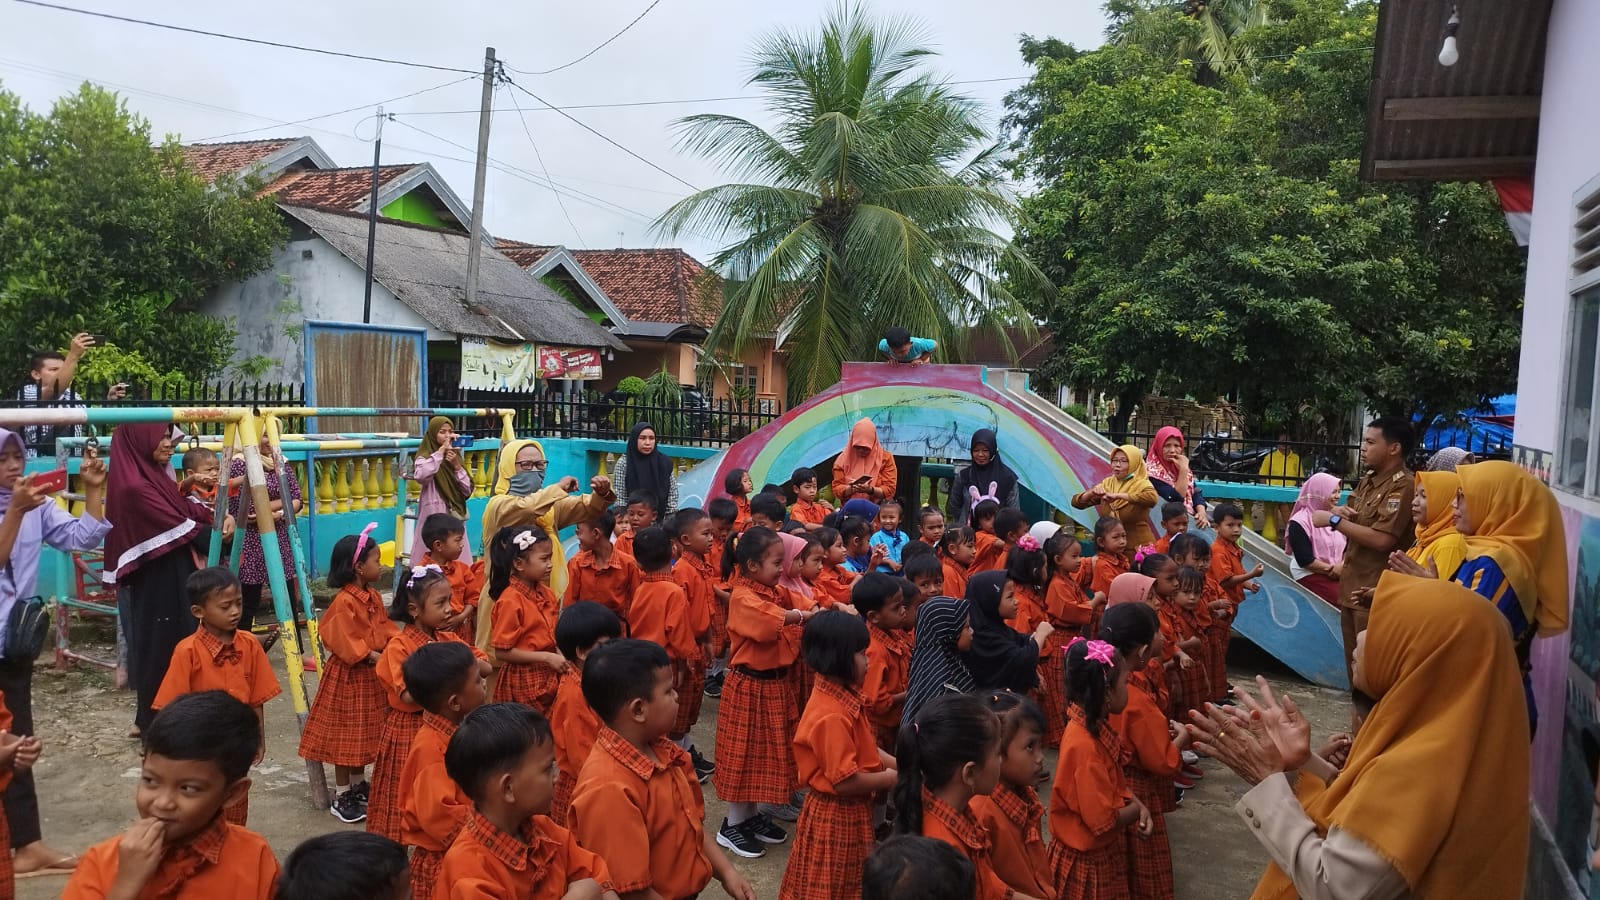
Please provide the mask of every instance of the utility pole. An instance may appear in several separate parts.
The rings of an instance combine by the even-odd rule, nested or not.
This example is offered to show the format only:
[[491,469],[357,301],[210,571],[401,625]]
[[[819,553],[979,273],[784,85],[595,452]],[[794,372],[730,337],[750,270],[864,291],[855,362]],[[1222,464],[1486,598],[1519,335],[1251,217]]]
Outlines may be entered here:
[[371,186],[368,216],[368,235],[366,259],[366,273],[364,289],[363,324],[370,323],[371,319],[372,289],[374,278],[375,237],[378,212],[379,173],[381,154],[381,137],[385,115],[381,104],[377,109],[377,127],[373,163],[371,173]]
[[497,66],[494,47],[486,47],[485,56],[471,219],[469,253],[467,263],[466,302],[469,307],[475,306],[479,279],[480,253],[483,231],[482,225],[491,111]]

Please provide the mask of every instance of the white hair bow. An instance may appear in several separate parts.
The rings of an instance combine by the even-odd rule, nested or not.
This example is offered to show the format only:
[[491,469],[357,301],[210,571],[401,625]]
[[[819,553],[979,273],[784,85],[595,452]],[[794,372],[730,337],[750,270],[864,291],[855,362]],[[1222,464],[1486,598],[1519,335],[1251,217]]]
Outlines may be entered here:
[[525,551],[537,542],[537,537],[534,531],[528,530],[516,534],[512,539],[515,544],[520,551]]
[[412,568],[410,576],[407,583],[408,587],[414,585],[417,580],[423,577],[429,572],[433,572],[442,574],[442,569],[437,565],[433,564],[429,564],[424,566],[416,566]]

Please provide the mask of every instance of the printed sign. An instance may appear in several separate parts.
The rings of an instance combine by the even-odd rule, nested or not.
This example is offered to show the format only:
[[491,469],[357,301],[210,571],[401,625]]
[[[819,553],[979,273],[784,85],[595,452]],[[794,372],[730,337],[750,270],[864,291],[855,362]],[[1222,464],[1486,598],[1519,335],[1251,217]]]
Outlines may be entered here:
[[470,390],[507,391],[531,391],[536,388],[542,366],[543,347],[537,350],[532,343],[512,345],[463,339],[460,387]]
[[538,373],[541,378],[553,380],[599,380],[602,376],[602,365],[600,352],[596,349],[541,346],[538,350]]

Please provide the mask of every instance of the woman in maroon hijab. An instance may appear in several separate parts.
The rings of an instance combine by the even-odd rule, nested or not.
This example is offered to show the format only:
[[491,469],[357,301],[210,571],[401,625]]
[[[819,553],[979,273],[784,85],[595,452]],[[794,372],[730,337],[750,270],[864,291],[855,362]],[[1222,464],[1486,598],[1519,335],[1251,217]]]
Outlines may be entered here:
[[112,444],[106,515],[112,526],[105,542],[105,582],[117,586],[121,619],[128,646],[129,677],[137,692],[136,729],[142,732],[153,716],[151,705],[164,678],[176,644],[196,630],[186,590],[186,579],[202,564],[212,530],[211,515],[202,505],[190,503],[180,495],[171,464],[174,446],[172,426],[160,423],[130,423],[117,427]]

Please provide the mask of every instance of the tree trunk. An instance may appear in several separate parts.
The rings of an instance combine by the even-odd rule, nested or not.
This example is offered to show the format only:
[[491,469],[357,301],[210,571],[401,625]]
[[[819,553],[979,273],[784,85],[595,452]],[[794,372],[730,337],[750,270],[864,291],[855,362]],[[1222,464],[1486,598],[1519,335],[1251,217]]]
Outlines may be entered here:
[[1146,392],[1145,384],[1140,384],[1123,388],[1117,395],[1117,408],[1115,413],[1109,417],[1107,427],[1114,440],[1120,443],[1127,442],[1128,423],[1133,411]]

